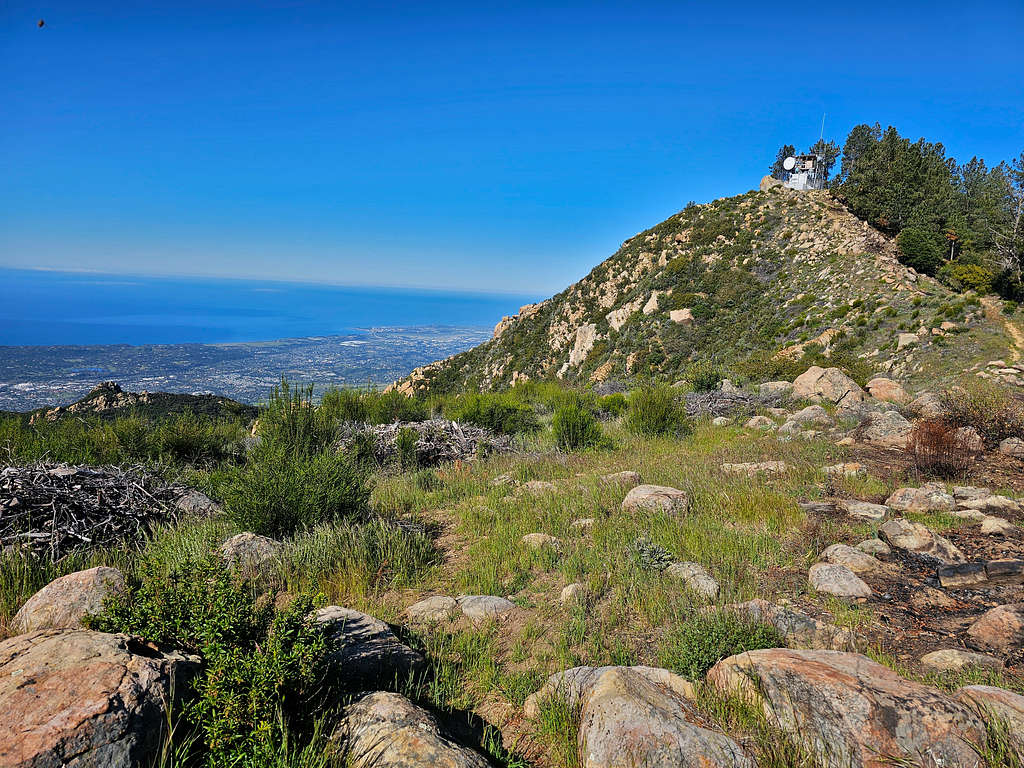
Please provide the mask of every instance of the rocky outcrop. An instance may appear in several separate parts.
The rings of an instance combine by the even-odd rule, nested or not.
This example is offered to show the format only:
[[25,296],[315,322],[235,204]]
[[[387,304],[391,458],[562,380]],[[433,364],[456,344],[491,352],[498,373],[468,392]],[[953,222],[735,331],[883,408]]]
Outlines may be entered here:
[[787,647],[802,649],[821,649],[847,651],[856,650],[861,644],[857,636],[849,630],[814,618],[794,608],[771,603],[762,599],[755,599],[750,601],[723,606],[721,610],[729,611],[744,620],[770,625],[779,633]]
[[792,394],[793,398],[826,401],[834,404],[841,408],[851,407],[864,400],[865,394],[859,385],[839,369],[834,367],[825,369],[818,366],[813,366],[795,379]]
[[436,718],[428,712],[397,693],[375,692],[347,707],[340,723],[333,736],[333,740],[344,745],[346,764],[354,768],[408,768],[432,766],[439,768],[489,768],[490,763],[480,755],[455,741],[444,733]]
[[862,655],[842,652],[772,649],[751,651],[720,661],[708,674],[708,684],[721,691],[738,691],[763,705],[772,722],[804,743],[828,768],[881,768],[901,759],[932,768],[979,768],[982,762],[970,745],[984,742],[984,722],[974,712],[934,688],[911,681]]
[[57,768],[61,766],[132,768],[149,763],[166,723],[166,706],[173,691],[181,692],[200,664],[198,658],[161,653],[123,636],[78,629],[33,632],[0,641],[0,765],[10,768]]
[[936,484],[930,484],[917,488],[910,487],[897,489],[884,503],[893,510],[903,512],[948,512],[954,510],[957,506],[954,497],[947,493],[944,486]]
[[909,402],[909,396],[901,385],[891,379],[883,377],[876,377],[868,382],[866,386],[867,390],[871,397],[880,401],[901,404]]
[[25,633],[44,629],[79,628],[85,616],[102,612],[104,601],[108,597],[124,590],[125,586],[123,575],[118,569],[102,566],[65,575],[53,581],[26,601],[12,621],[11,628],[15,633]]
[[528,716],[535,716],[546,702],[556,697],[564,699],[569,707],[580,712],[579,750],[584,768],[624,768],[629,765],[653,768],[754,768],[754,763],[734,741],[725,735],[702,726],[687,697],[692,695],[692,687],[684,680],[666,670],[646,667],[577,667],[552,676],[539,691],[528,699],[525,709]]

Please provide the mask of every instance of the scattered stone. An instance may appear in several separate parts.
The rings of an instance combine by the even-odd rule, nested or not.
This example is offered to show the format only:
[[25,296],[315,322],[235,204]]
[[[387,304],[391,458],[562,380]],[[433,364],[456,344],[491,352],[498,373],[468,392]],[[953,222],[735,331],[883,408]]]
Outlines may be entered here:
[[757,429],[763,431],[769,431],[775,429],[777,424],[768,417],[761,415],[757,415],[747,421],[744,426],[748,429]]
[[477,595],[473,596],[461,596],[457,598],[458,605],[464,616],[473,620],[491,619],[513,610],[516,606],[510,601],[501,597],[485,595]]
[[206,495],[196,490],[190,490],[181,496],[174,505],[179,513],[188,516],[209,516],[217,513],[221,510],[220,506]]
[[966,667],[980,667],[999,670],[1003,668],[1004,664],[1000,659],[989,655],[960,649],[944,649],[930,652],[921,657],[920,662],[927,671],[944,672],[960,670]]
[[817,366],[813,366],[795,380],[792,392],[793,397],[799,399],[824,400],[835,404],[841,407],[864,401],[864,392],[852,379],[844,374],[839,368],[833,367],[826,369]]
[[622,503],[621,507],[624,512],[635,511],[663,512],[670,515],[685,515],[689,507],[689,499],[685,492],[671,487],[652,485],[640,485],[629,491]]
[[897,489],[886,501],[886,505],[894,510],[904,512],[949,512],[956,508],[956,503],[953,497],[945,491],[943,486],[935,484],[928,484],[919,488],[910,487]]
[[992,516],[987,516],[982,520],[980,529],[982,534],[1008,536],[1017,532],[1017,527],[1006,519]]
[[850,516],[861,520],[875,521],[884,520],[888,515],[890,511],[887,506],[858,500],[849,499],[839,502],[840,507]]
[[851,571],[856,574],[878,572],[884,570],[884,565],[874,557],[857,548],[851,547],[845,544],[838,543],[830,546],[823,551],[820,556],[821,561],[847,567]]
[[889,410],[881,412],[873,412],[867,415],[866,420],[855,432],[864,442],[891,447],[902,447],[906,445],[914,426],[897,411]]
[[790,607],[777,605],[760,598],[742,603],[729,604],[722,608],[750,621],[768,624],[774,627],[788,647],[809,649],[854,650],[860,645],[857,636],[849,630],[821,621]]
[[872,538],[863,541],[856,545],[856,549],[867,554],[875,556],[880,555],[886,556],[891,554],[891,548],[883,541],[876,538]]
[[980,760],[970,744],[981,744],[985,736],[984,722],[969,709],[932,687],[904,679],[891,670],[860,654],[818,650],[769,649],[749,651],[720,661],[708,673],[708,684],[721,691],[738,691],[756,701],[760,700],[779,728],[800,739],[828,768],[877,768],[897,760],[925,761],[924,765],[980,768]]
[[0,765],[21,768],[38,768],[64,766],[102,766],[106,768],[132,768],[150,763],[166,724],[168,703],[174,706],[172,692],[183,692],[201,664],[197,657],[161,653],[126,636],[74,629],[70,630],[45,630],[19,635],[0,642]]
[[413,768],[417,766],[435,766],[439,768],[488,768],[491,764],[479,754],[459,744],[444,734],[435,717],[397,693],[381,691],[369,695],[346,708],[332,740],[345,745],[347,763],[354,768]]
[[931,419],[941,418],[947,415],[947,410],[941,398],[938,394],[929,392],[922,392],[908,405],[908,409],[915,415],[920,418]]
[[883,524],[879,529],[879,534],[891,547],[927,556],[945,563],[965,562],[964,554],[953,544],[921,524],[912,522],[903,518],[896,518]]
[[115,568],[101,566],[69,574],[53,581],[29,598],[13,618],[11,628],[14,633],[20,634],[45,629],[77,628],[87,615],[101,613],[105,599],[109,596],[124,590],[125,584],[122,573]]
[[985,448],[984,442],[981,436],[975,428],[971,427],[961,427],[954,430],[953,435],[955,443],[962,449],[972,453],[982,453]]
[[521,491],[536,496],[544,495],[549,493],[553,493],[557,491],[557,487],[553,482],[538,480],[533,480],[525,482],[521,487]]
[[1002,440],[999,444],[998,449],[1001,453],[1015,458],[1024,459],[1024,439],[1013,437]]
[[228,538],[220,547],[220,551],[230,568],[247,572],[257,570],[278,557],[283,549],[283,545],[275,540],[249,532],[244,532]]
[[732,419],[728,417],[724,416],[719,416],[712,419],[712,425],[716,427],[723,427],[728,426],[732,424]]
[[785,381],[771,381],[760,384],[758,388],[759,393],[763,398],[784,400],[789,398],[793,391],[794,386],[791,382]]
[[727,473],[732,474],[742,474],[752,477],[756,476],[760,474],[772,475],[785,474],[789,469],[788,463],[781,461],[765,461],[763,462],[731,463],[722,464],[722,470]]
[[421,655],[402,643],[386,623],[359,611],[339,606],[328,606],[315,611],[314,621],[325,629],[329,648],[326,661],[342,688],[349,691],[372,684],[386,684],[405,679],[409,674],[422,668],[425,662]]
[[843,599],[856,600],[871,597],[872,589],[847,566],[820,562],[811,566],[808,576],[809,583],[815,590],[836,596]]
[[441,595],[433,595],[417,602],[407,608],[406,613],[410,620],[415,623],[429,623],[449,621],[453,619],[459,611],[458,602],[452,597]]
[[700,564],[692,562],[677,562],[669,565],[665,571],[667,575],[678,578],[691,590],[710,600],[717,599],[720,589],[718,582],[714,580]]
[[877,400],[899,404],[907,403],[910,399],[903,387],[898,383],[889,378],[877,377],[867,383],[866,387],[868,392],[873,398]]
[[605,475],[600,480],[606,484],[632,488],[642,483],[642,478],[639,472],[633,471],[622,471],[616,473]]
[[848,462],[824,467],[823,470],[827,477],[839,477],[844,478],[867,477],[867,469],[863,464],[856,462]]
[[1005,654],[1024,648],[1024,603],[1003,605],[990,609],[972,624],[967,631],[968,644],[980,649]]
[[819,405],[810,405],[790,415],[788,420],[802,426],[812,425],[821,426],[831,426],[834,422],[827,412]]
[[589,533],[592,529],[596,521],[595,518],[581,518],[574,520],[570,523],[570,527],[584,534]]
[[628,765],[652,768],[754,768],[754,763],[733,740],[723,734],[695,725],[700,721],[688,700],[694,690],[688,682],[664,669],[640,667],[578,667],[553,675],[539,691],[528,699],[525,708],[528,717],[535,717],[545,701],[558,697],[564,698],[570,707],[580,712],[579,751],[587,768],[623,768]]
[[586,596],[586,586],[580,583],[573,583],[566,586],[560,591],[559,602],[564,604],[578,602],[582,601]]
[[978,498],[970,499],[960,502],[961,509],[973,510],[985,513],[993,513],[997,512],[1008,513],[1016,513],[1024,511],[1024,508],[1019,501],[1000,495],[989,495]]
[[526,548],[537,550],[547,548],[557,551],[561,550],[561,543],[559,539],[548,534],[542,533],[531,533],[523,536],[521,542]]
[[1024,696],[999,687],[982,685],[964,686],[954,693],[954,698],[974,711],[985,720],[995,715],[1007,726],[1007,731],[1011,744],[1024,751]]

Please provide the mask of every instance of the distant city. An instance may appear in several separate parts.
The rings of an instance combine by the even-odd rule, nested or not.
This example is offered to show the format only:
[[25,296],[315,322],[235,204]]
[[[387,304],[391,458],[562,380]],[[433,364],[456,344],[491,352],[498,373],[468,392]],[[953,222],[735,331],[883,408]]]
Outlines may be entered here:
[[199,344],[35,346],[0,346],[0,410],[20,411],[73,402],[102,381],[115,381],[128,391],[163,391],[195,394],[208,393],[226,396],[247,403],[259,403],[284,376],[294,383],[313,384],[319,393],[329,387],[381,387],[408,374],[413,368],[461,352],[489,338],[490,331],[477,327],[420,326],[371,328],[348,334],[256,342]]

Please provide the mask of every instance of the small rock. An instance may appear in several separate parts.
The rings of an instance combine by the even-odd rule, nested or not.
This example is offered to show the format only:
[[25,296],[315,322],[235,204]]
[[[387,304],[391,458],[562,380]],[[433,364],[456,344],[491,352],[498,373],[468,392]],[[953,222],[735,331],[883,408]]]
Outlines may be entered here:
[[262,566],[277,558],[283,549],[283,545],[275,540],[249,532],[243,532],[228,539],[221,545],[220,552],[231,568],[246,571],[258,570]]
[[953,438],[958,446],[964,450],[974,453],[980,453],[984,451],[985,447],[983,439],[975,428],[971,427],[960,427],[953,431]]
[[824,562],[845,566],[855,574],[878,572],[884,570],[884,565],[871,555],[848,545],[838,543],[830,546],[821,553],[820,559]]
[[848,462],[824,467],[823,470],[826,476],[846,478],[863,477],[867,477],[867,469],[863,464],[856,462]]
[[564,587],[561,591],[559,597],[559,602],[563,604],[579,602],[586,598],[586,586],[580,583],[573,583]]
[[521,486],[521,490],[526,493],[536,496],[557,492],[557,487],[553,482],[538,480],[533,480],[525,483]]
[[570,523],[570,527],[582,533],[589,533],[592,529],[596,521],[595,518],[581,518],[574,520]]
[[459,608],[466,617],[474,620],[491,619],[513,610],[516,606],[510,601],[501,597],[485,595],[477,595],[473,596],[460,596],[457,600]]
[[794,385],[790,382],[786,381],[771,381],[760,384],[758,388],[759,394],[764,398],[781,400],[789,398],[792,393]]
[[712,425],[718,427],[723,427],[728,426],[732,424],[732,419],[724,416],[719,416],[712,419]]
[[633,471],[621,471],[621,472],[605,475],[600,479],[604,484],[620,486],[630,488],[634,487],[642,483],[642,478],[639,472]]
[[662,512],[672,515],[685,515],[689,507],[689,499],[685,492],[671,487],[652,485],[640,485],[629,491],[622,503],[621,507],[624,512],[637,511]]
[[1006,536],[1014,534],[1018,530],[1016,526],[1005,519],[992,516],[988,516],[981,520],[981,534]]
[[947,415],[947,410],[939,395],[931,392],[923,392],[908,405],[908,409],[919,418],[932,419],[941,418]]
[[840,502],[839,506],[850,516],[861,520],[874,521],[884,520],[888,515],[890,511],[887,506],[858,500],[848,499]]
[[988,497],[992,495],[990,489],[986,488],[970,486],[954,486],[953,491],[953,497],[959,503],[979,500]]
[[769,431],[776,428],[776,424],[768,417],[761,415],[757,415],[747,421],[744,426],[749,429],[757,429],[763,431]]
[[1024,647],[1024,603],[1003,605],[990,609],[972,624],[967,631],[968,644],[980,649],[1005,654],[1011,653]]
[[872,555],[891,555],[891,548],[882,540],[875,538],[863,540],[855,547],[862,552]]
[[1024,439],[1013,437],[1002,440],[999,444],[998,449],[1000,453],[1016,458],[1024,459]]
[[931,671],[942,672],[953,671],[972,666],[999,670],[1003,668],[1003,662],[999,659],[989,655],[958,649],[943,649],[928,653],[921,657],[920,662],[924,668]]
[[203,493],[195,490],[191,490],[179,498],[175,504],[176,509],[182,514],[197,516],[214,514],[220,510],[220,506]]
[[344,764],[356,768],[412,768],[416,766],[436,766],[440,768],[488,768],[490,763],[480,755],[466,747],[460,745],[443,733],[435,717],[397,693],[380,691],[369,695],[346,708],[332,740],[344,744],[347,758]]
[[490,482],[490,486],[498,488],[514,486],[515,482],[511,474],[507,473],[504,473],[497,476]]
[[80,628],[84,617],[102,612],[105,598],[125,590],[125,583],[121,571],[115,568],[101,566],[65,575],[51,582],[27,600],[12,620],[11,629],[18,634],[44,629]]
[[886,501],[886,505],[894,510],[905,512],[949,512],[956,508],[956,503],[953,497],[940,485],[929,484],[918,488],[909,487],[897,489]]
[[760,474],[773,475],[783,474],[787,472],[789,468],[788,464],[783,461],[767,461],[763,462],[731,463],[722,464],[722,470],[727,473],[732,474],[743,474],[750,477],[754,477]]
[[872,589],[846,566],[829,563],[815,563],[809,570],[808,579],[811,586],[816,590],[844,599],[856,600],[871,597]]
[[890,546],[930,557],[944,563],[956,563],[966,561],[963,553],[949,541],[933,532],[923,525],[901,518],[897,518],[884,523],[879,529],[879,534]]
[[677,562],[669,565],[665,571],[666,575],[678,578],[691,590],[710,600],[714,600],[718,598],[720,587],[718,582],[714,580],[700,564],[692,562]]
[[919,341],[918,335],[911,333],[900,333],[897,337],[897,352],[911,346],[916,346]]
[[831,426],[834,422],[827,412],[819,405],[810,405],[790,415],[788,420],[796,423],[802,426],[814,425],[819,426]]
[[962,509],[978,511],[984,513],[994,513],[998,512],[1007,513],[1017,513],[1023,511],[1021,503],[1019,501],[1000,495],[989,495],[978,498],[964,500],[959,503]]
[[548,547],[558,552],[561,548],[561,542],[556,537],[543,533],[531,533],[523,536],[521,542],[526,548],[537,550]]
[[458,602],[452,597],[441,595],[433,595],[417,602],[407,608],[406,613],[410,621],[418,623],[428,623],[448,621],[452,620],[458,612]]

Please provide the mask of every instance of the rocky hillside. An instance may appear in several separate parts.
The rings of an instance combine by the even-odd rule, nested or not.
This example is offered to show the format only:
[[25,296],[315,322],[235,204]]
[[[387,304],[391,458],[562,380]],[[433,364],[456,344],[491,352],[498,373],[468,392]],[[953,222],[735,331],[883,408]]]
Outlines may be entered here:
[[498,388],[525,379],[555,377],[575,383],[649,375],[674,381],[696,360],[712,361],[737,378],[755,381],[779,377],[791,361],[794,374],[823,357],[865,377],[886,372],[911,383],[950,377],[999,358],[1012,362],[1020,358],[998,312],[987,311],[977,298],[960,295],[898,263],[895,242],[854,216],[827,192],[797,192],[766,184],[765,189],[687,209],[624,242],[618,251],[565,291],[499,321],[491,340],[471,350],[417,370],[397,386],[404,391],[452,391],[467,387]]

